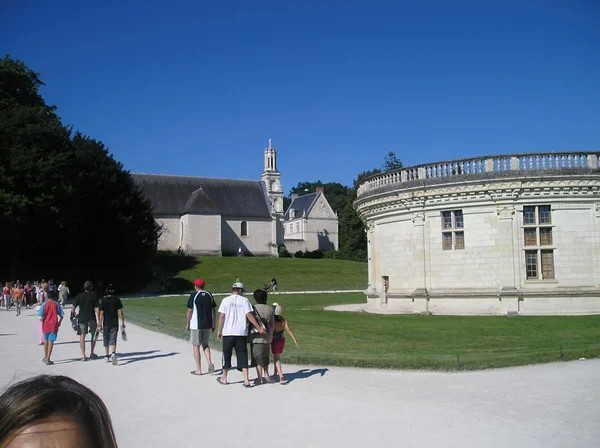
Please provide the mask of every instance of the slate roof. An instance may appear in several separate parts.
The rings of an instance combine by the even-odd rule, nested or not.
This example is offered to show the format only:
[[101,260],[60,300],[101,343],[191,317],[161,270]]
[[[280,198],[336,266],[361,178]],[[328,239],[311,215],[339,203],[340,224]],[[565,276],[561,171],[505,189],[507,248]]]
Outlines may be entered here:
[[284,219],[286,221],[290,219],[289,214],[290,209],[295,209],[295,218],[301,217],[305,211],[307,216],[309,214],[317,198],[317,194],[321,193],[311,193],[301,196],[300,196],[293,201],[285,212]]
[[262,181],[194,177],[147,174],[132,174],[132,177],[152,203],[154,215],[173,215],[180,216],[188,213],[199,214],[218,214],[231,217],[270,218],[270,202],[267,195],[266,187]]

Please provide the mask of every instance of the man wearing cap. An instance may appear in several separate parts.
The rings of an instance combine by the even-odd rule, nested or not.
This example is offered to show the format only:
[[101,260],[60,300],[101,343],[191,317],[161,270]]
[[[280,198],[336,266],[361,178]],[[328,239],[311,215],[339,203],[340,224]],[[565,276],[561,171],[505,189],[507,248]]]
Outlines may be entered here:
[[226,386],[228,371],[232,368],[231,361],[233,350],[235,348],[238,367],[242,369],[244,380],[244,387],[251,387],[248,375],[248,354],[247,349],[248,321],[255,327],[260,334],[264,334],[267,332],[259,324],[254,317],[252,307],[248,299],[243,296],[244,290],[244,284],[237,282],[232,285],[232,294],[223,300],[218,310],[220,314],[218,326],[218,338],[223,340],[223,354],[224,358],[223,367],[223,377],[217,381],[221,384]]
[[190,372],[192,375],[202,375],[201,364],[200,346],[201,344],[208,364],[208,372],[211,373],[215,371],[214,365],[211,359],[211,353],[209,345],[209,337],[211,332],[214,332],[216,319],[216,304],[211,293],[204,290],[205,285],[205,281],[201,279],[195,279],[194,284],[195,291],[190,295],[187,305],[186,330],[190,330],[190,342],[192,343],[196,369]]

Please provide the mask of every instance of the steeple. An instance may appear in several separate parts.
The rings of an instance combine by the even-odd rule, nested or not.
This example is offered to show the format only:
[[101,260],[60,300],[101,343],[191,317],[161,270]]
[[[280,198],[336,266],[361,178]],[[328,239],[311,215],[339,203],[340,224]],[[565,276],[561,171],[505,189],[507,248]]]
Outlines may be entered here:
[[277,172],[276,155],[276,150],[272,146],[272,140],[270,137],[268,140],[268,146],[264,152],[265,157],[264,160],[264,172]]
[[272,139],[268,138],[268,146],[264,151],[264,170],[261,177],[266,186],[272,209],[278,214],[283,214],[283,190],[281,184],[280,174],[277,168],[277,163],[276,159],[277,155],[276,150],[272,145]]

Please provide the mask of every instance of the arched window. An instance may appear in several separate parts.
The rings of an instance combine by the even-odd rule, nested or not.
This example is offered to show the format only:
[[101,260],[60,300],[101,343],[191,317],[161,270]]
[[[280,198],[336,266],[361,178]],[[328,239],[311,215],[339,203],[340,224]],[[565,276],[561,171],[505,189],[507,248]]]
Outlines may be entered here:
[[246,221],[242,221],[241,224],[241,236],[247,236],[248,232],[248,228],[247,223]]

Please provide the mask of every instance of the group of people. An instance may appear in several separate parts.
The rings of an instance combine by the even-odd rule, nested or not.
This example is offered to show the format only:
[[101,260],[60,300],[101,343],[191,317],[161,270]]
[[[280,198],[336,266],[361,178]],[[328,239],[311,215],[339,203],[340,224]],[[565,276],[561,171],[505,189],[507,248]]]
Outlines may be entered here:
[[8,310],[15,305],[17,317],[21,314],[21,309],[24,304],[27,309],[38,306],[46,300],[46,296],[49,291],[57,291],[59,303],[64,304],[68,298],[70,292],[66,281],[62,281],[58,287],[51,278],[47,283],[46,280],[32,282],[27,280],[24,285],[20,280],[5,282],[2,291],[2,295],[0,299],[0,306]]
[[[122,301],[115,293],[114,287],[110,284],[106,288],[106,294],[101,297],[95,289],[92,281],[85,281],[84,286],[84,291],[76,296],[70,318],[73,328],[80,337],[81,361],[98,358],[95,352],[96,341],[102,332],[105,351],[105,361],[118,365],[116,351],[119,328],[119,316],[121,321],[121,337],[126,340],[125,323]],[[40,322],[40,345],[44,345],[44,357],[41,361],[48,365],[54,364],[51,357],[56,339],[64,317],[64,313],[57,289],[54,289],[42,294],[39,305],[38,315]],[[89,333],[91,337],[89,359],[86,355],[86,337]]]
[[190,336],[196,368],[189,373],[196,375],[202,375],[200,346],[202,347],[208,366],[207,373],[213,373],[215,369],[212,361],[209,340],[210,334],[217,331],[217,338],[223,342],[223,368],[222,375],[218,380],[220,384],[227,385],[228,374],[232,367],[231,359],[235,349],[237,363],[237,369],[242,371],[244,387],[250,387],[248,355],[251,359],[250,367],[256,367],[257,377],[254,382],[255,385],[272,382],[269,372],[270,355],[273,354],[274,366],[273,375],[279,377],[280,384],[287,384],[282,370],[281,359],[285,346],[284,332],[288,333],[298,347],[298,343],[287,321],[282,315],[282,307],[274,302],[271,307],[267,303],[268,293],[263,289],[258,289],[252,294],[257,306],[252,305],[244,295],[244,286],[237,277],[232,287],[232,293],[222,301],[218,309],[212,294],[204,289],[207,283],[202,279],[195,279],[194,284],[195,291],[188,298],[187,309],[186,329],[190,331]]

